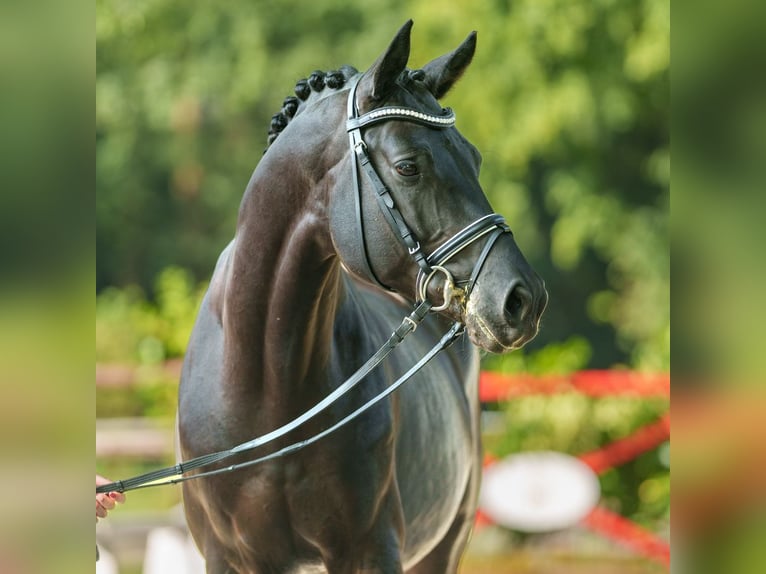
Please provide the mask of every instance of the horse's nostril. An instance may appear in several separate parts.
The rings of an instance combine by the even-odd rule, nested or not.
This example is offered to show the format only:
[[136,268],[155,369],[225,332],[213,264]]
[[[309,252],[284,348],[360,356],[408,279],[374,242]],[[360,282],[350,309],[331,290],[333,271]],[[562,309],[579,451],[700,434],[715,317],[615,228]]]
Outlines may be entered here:
[[517,285],[513,287],[507,296],[504,309],[508,318],[513,321],[518,321],[522,319],[528,308],[530,299],[525,289]]

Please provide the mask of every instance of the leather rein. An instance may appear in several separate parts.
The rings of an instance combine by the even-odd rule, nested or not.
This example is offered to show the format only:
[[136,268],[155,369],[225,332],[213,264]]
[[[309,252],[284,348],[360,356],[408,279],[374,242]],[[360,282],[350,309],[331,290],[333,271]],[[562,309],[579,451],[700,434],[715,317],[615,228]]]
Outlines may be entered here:
[[[312,444],[343,427],[399,388],[439,353],[459,338],[465,327],[457,320],[433,348],[395,382],[336,423],[307,439],[293,443],[274,452],[248,461],[189,475],[190,471],[209,466],[225,459],[262,446],[284,436],[329,407],[354,387],[377,366],[424,320],[428,313],[444,310],[455,300],[465,305],[482,267],[494,243],[502,234],[511,232],[503,217],[494,213],[483,216],[461,230],[428,255],[424,253],[415,234],[405,221],[392,196],[371,162],[368,148],[362,136],[362,128],[390,120],[414,122],[434,129],[446,129],[455,125],[455,115],[449,108],[437,116],[402,107],[384,107],[359,115],[356,103],[356,91],[361,75],[355,78],[349,92],[346,124],[352,154],[356,159],[352,170],[359,238],[361,242],[365,270],[372,281],[385,288],[372,271],[364,240],[358,165],[362,168],[373,189],[380,208],[399,241],[418,266],[415,308],[393,332],[385,343],[354,374],[318,403],[291,421],[272,431],[229,449],[197,457],[176,465],[97,487],[96,493],[122,492],[166,484],[173,484],[233,471],[285,456]],[[486,235],[486,241],[469,278],[457,282],[444,266],[454,255]],[[436,306],[428,298],[428,285],[439,274],[444,276],[441,305]]]

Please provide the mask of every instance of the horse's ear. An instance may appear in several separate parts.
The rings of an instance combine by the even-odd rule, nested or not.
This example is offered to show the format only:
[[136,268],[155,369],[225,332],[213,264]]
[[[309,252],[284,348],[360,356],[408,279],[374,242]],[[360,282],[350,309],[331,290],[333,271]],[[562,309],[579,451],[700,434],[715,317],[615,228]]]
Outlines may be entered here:
[[431,61],[422,68],[425,74],[425,82],[429,89],[436,99],[443,97],[459,79],[473,58],[476,46],[476,33],[474,30],[458,48],[451,52]]
[[370,100],[369,104],[382,103],[394,88],[397,80],[406,67],[410,52],[410,38],[413,22],[410,18],[399,30],[386,51],[375,62],[367,72],[360,86],[360,98]]

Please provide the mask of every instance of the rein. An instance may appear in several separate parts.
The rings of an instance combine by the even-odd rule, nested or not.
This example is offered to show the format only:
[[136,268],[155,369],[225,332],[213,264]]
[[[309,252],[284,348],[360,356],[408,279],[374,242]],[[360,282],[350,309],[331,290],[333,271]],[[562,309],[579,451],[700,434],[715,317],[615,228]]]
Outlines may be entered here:
[[184,477],[183,475],[193,470],[213,464],[240,453],[254,449],[284,436],[326,409],[354,387],[395,349],[425,318],[432,306],[430,302],[426,301],[417,306],[402,322],[380,349],[346,381],[313,407],[281,427],[227,450],[205,455],[162,469],[100,486],[95,489],[97,493],[116,491],[121,492],[165,484],[172,484],[232,470],[266,461],[298,450],[335,431],[358,416],[392,392],[422,368],[427,362],[461,335],[464,327],[457,322],[428,353],[400,379],[341,421],[309,439],[295,443],[267,456],[237,465]]
[[[291,454],[338,430],[399,388],[436,356],[461,336],[465,327],[457,320],[433,348],[394,383],[335,424],[305,440],[296,442],[274,452],[249,461],[186,476],[188,472],[217,463],[225,459],[267,444],[287,434],[326,409],[354,387],[375,368],[424,320],[428,313],[446,310],[453,300],[466,302],[494,242],[504,233],[511,233],[502,215],[492,213],[481,217],[443,243],[430,256],[424,253],[416,236],[404,219],[388,189],[374,169],[361,130],[367,126],[389,120],[410,121],[441,130],[455,125],[455,115],[449,108],[437,116],[402,107],[383,107],[359,116],[356,104],[356,90],[361,74],[355,80],[349,92],[347,126],[351,150],[374,188],[376,198],[383,214],[399,240],[419,267],[416,283],[417,302],[414,310],[406,316],[378,351],[348,379],[313,407],[281,427],[227,450],[205,455],[162,469],[97,487],[96,493],[119,492],[187,481],[233,471]],[[469,279],[456,282],[451,274],[443,265],[459,252],[484,236],[488,237]],[[361,208],[361,189],[356,165],[352,171],[356,202],[356,211],[365,269],[374,282],[387,289],[377,278],[371,268],[364,242]],[[439,274],[443,274],[442,305],[436,306],[428,300],[427,292],[430,281]]]

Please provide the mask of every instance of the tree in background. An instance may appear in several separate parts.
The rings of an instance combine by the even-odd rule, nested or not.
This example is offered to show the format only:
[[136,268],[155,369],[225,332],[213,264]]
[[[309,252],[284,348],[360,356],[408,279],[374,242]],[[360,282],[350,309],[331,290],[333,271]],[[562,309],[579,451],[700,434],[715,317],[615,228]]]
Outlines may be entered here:
[[563,0],[455,1],[435,6],[427,0],[354,3],[344,0],[314,2],[233,0],[225,5],[164,0],[132,2],[102,0],[97,3],[97,289],[138,284],[152,298],[155,279],[169,265],[188,269],[197,282],[208,280],[218,254],[233,234],[240,196],[265,146],[269,120],[297,80],[316,69],[329,70],[348,63],[365,70],[407,17],[415,20],[412,63],[425,63],[430,54],[448,52],[473,29],[480,33],[476,57],[461,84],[445,101],[458,113],[458,128],[483,152],[482,184],[495,209],[507,217],[525,254],[545,278],[552,298],[539,337],[525,350],[502,358],[486,357],[486,366],[500,370],[563,371],[620,364],[644,370],[669,369],[668,251],[669,155],[668,114],[669,16],[667,3],[657,0],[568,2]]

